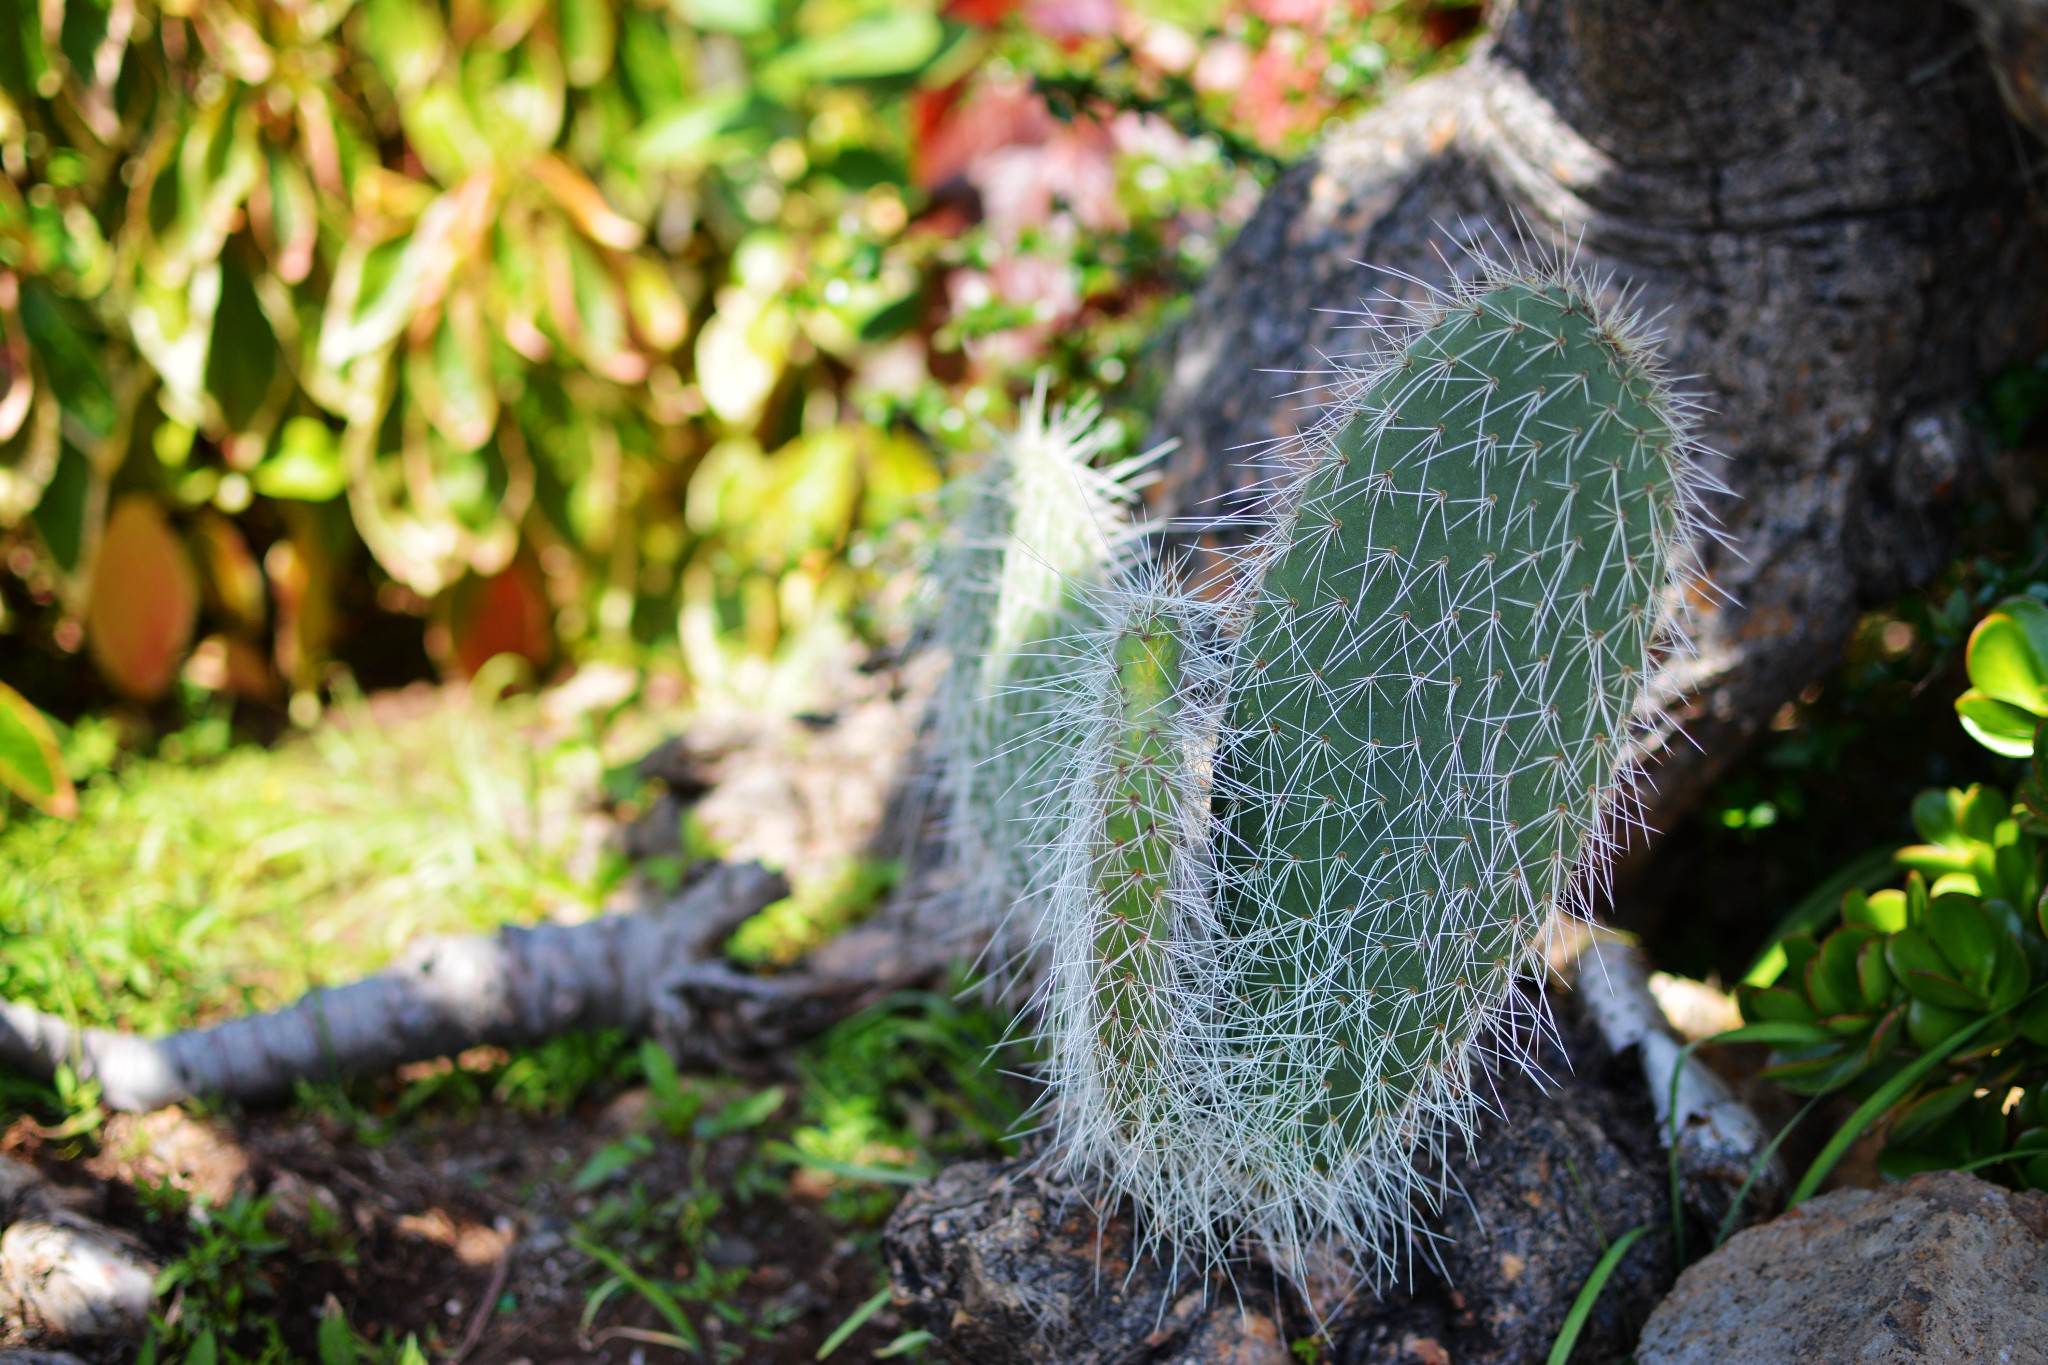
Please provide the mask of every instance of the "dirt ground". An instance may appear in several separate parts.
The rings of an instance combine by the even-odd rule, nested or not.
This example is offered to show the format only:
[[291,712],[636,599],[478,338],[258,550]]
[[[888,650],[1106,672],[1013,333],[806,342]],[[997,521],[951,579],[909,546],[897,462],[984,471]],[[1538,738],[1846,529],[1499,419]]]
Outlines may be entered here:
[[[594,1154],[630,1130],[646,1092],[629,1089],[605,1104],[546,1118],[489,1108],[465,1116],[414,1118],[378,1146],[358,1141],[334,1116],[299,1113],[226,1120],[191,1118],[175,1110],[109,1122],[92,1157],[68,1160],[25,1119],[0,1136],[0,1149],[33,1161],[77,1210],[138,1235],[166,1261],[189,1249],[183,1220],[161,1216],[164,1186],[221,1207],[238,1195],[270,1198],[268,1226],[290,1245],[260,1259],[250,1316],[275,1317],[294,1356],[314,1360],[319,1319],[337,1304],[363,1338],[399,1341],[412,1334],[430,1359],[485,1365],[657,1361],[683,1354],[647,1338],[673,1331],[650,1302],[634,1293],[614,1293],[590,1313],[586,1304],[606,1272],[572,1241],[608,1196],[640,1215],[610,1248],[666,1284],[696,1285],[706,1296],[677,1295],[714,1361],[811,1361],[823,1341],[884,1283],[871,1228],[825,1215],[831,1180],[756,1161],[757,1131],[701,1141],[652,1136],[653,1150],[618,1179],[580,1192],[570,1184]],[[679,1241],[675,1227],[650,1226],[672,1195],[709,1189],[722,1194],[714,1216],[679,1239],[696,1247],[665,1267],[632,1254],[634,1241]],[[903,1331],[885,1306],[838,1348],[840,1358],[864,1361]],[[109,1365],[134,1359],[133,1345],[108,1345],[92,1357]],[[739,1198],[749,1180],[775,1182]]]

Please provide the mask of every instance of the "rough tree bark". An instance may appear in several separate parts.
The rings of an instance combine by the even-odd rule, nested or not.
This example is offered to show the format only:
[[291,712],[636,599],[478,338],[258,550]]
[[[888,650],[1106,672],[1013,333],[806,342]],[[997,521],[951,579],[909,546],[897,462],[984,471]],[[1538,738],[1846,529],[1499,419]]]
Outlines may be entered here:
[[1168,512],[1213,515],[1277,467],[1272,444],[1293,434],[1325,392],[1315,374],[1356,344],[1346,314],[1380,293],[1412,297],[1416,287],[1360,263],[1439,281],[1461,265],[1460,244],[1575,243],[1583,266],[1630,288],[1667,330],[1670,362],[1708,406],[1707,437],[1729,459],[1718,473],[1740,496],[1715,508],[1737,546],[1709,553],[1711,575],[1733,602],[1701,602],[1697,660],[1674,675],[1683,738],[1657,735],[1651,826],[1667,826],[1774,712],[1833,661],[1864,608],[1926,579],[1946,561],[1948,511],[1988,474],[1988,453],[1960,414],[1988,376],[2048,343],[2048,235],[2022,175],[2023,135],[2006,111],[1963,8],[1927,0],[1505,0],[1492,11],[1494,37],[1461,68],[1413,85],[1380,109],[1330,135],[1318,153],[1284,175],[1208,281],[1173,347],[1155,437],[1179,437],[1161,492]]

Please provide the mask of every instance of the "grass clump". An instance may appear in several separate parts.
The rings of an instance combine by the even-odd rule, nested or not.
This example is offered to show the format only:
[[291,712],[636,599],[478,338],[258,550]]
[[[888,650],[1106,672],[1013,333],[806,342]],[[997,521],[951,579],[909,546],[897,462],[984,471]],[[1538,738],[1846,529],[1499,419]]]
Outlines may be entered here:
[[437,703],[411,716],[387,717],[358,700],[313,734],[271,750],[239,746],[198,762],[189,753],[132,760],[84,786],[76,822],[25,819],[0,830],[0,994],[85,1023],[159,1032],[288,1001],[312,986],[341,982],[375,970],[418,935],[467,932],[595,911],[618,870],[605,864],[591,806],[603,765],[594,737],[548,735],[525,701]]

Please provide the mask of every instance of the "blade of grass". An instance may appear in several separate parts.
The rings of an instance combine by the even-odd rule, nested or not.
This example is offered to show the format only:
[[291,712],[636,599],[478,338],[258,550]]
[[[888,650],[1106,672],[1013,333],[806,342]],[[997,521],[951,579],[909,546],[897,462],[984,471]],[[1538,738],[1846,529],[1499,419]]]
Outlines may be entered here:
[[1647,1224],[1631,1230],[1608,1247],[1575,1298],[1547,1357],[1547,1365],[1566,1365],[1588,1318],[1600,1294],[1634,1244],[1654,1228]]
[[627,1327],[614,1327],[601,1330],[592,1339],[593,1345],[601,1345],[612,1340],[625,1340],[663,1346],[678,1350],[687,1350],[697,1354],[697,1348],[679,1335],[646,1329]]
[[1752,1188],[1783,1142],[1799,1124],[1803,1122],[1825,1096],[1816,1094],[1779,1131],[1761,1151],[1751,1165],[1743,1183],[1736,1194],[1716,1233],[1711,1249],[1718,1249],[1731,1233]]
[[1682,1076],[1698,1047],[1711,1043],[1803,1044],[1813,1041],[1811,1025],[1767,1021],[1743,1026],[1704,1038],[1690,1041],[1681,1048],[1671,1073],[1666,1114],[1666,1138],[1669,1181],[1669,1194],[1675,1262],[1681,1270],[1687,1263],[1679,1153],[1679,1090]]
[[586,1296],[584,1309],[578,1325],[578,1338],[587,1338],[591,1327],[597,1314],[608,1300],[626,1286],[625,1281],[616,1275],[610,1275]]
[[580,1238],[571,1238],[572,1245],[601,1264],[647,1301],[674,1330],[677,1335],[688,1342],[691,1350],[701,1353],[702,1347],[701,1338],[675,1298],[668,1290],[637,1272],[615,1253]]
[[762,1145],[762,1153],[771,1159],[786,1161],[847,1179],[875,1183],[911,1186],[923,1183],[930,1175],[929,1171],[871,1166],[839,1161],[806,1152],[790,1144],[778,1141],[770,1141]]
[[1969,1161],[1953,1168],[1958,1171],[1971,1172],[1990,1166],[2022,1158],[2048,1156],[2048,1148],[2017,1148]]
[[853,1312],[819,1347],[813,1359],[822,1361],[828,1358],[889,1300],[891,1292],[886,1286],[858,1306]]
[[873,1353],[876,1359],[890,1359],[904,1355],[915,1349],[932,1343],[938,1339],[929,1331],[920,1329],[904,1333]]

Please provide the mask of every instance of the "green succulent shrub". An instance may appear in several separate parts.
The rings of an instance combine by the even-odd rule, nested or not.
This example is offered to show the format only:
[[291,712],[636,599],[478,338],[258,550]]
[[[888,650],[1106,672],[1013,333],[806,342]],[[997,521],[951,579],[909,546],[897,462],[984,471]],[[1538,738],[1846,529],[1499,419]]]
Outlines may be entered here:
[[1441,1199],[1445,1145],[1469,1136],[1483,1090],[1477,1067],[1521,1064],[1541,1004],[1521,987],[1542,973],[1544,944],[1560,919],[1581,915],[1634,808],[1635,743],[1659,665],[1684,642],[1676,627],[1709,481],[1699,467],[1686,406],[1664,382],[1652,341],[1566,268],[1483,263],[1479,280],[1438,296],[1405,326],[1389,328],[1376,364],[1345,377],[1342,399],[1308,437],[1227,586],[1194,593],[1157,560],[1133,558],[1063,648],[1082,660],[1064,681],[1032,692],[1049,715],[1040,740],[1064,750],[1064,808],[1034,879],[1051,878],[1032,908],[1049,965],[1041,992],[1061,1159],[1141,1201],[1153,1237],[1206,1256],[1246,1239],[1298,1277],[1328,1248],[1346,1249],[1369,1277],[1391,1272],[1408,1252],[1417,1209]]
[[1905,873],[1902,887],[1843,895],[1839,925],[1826,933],[1795,933],[1780,940],[1786,966],[1775,981],[1752,981],[1737,992],[1746,1021],[1772,1024],[1781,1040],[1764,1075],[1801,1094],[1843,1091],[1862,1098],[1907,1083],[1886,1113],[1881,1168],[1894,1177],[1944,1167],[1972,1169],[2021,1187],[2042,1188],[2048,1179],[2048,919],[2048,800],[2044,800],[2042,727],[2048,717],[2048,608],[2024,594],[2001,601],[1971,633],[1965,656],[1971,687],[1955,702],[1959,718],[1972,737],[1997,754],[2029,760],[2014,798],[1990,785],[1921,793],[1911,813],[1922,842],[1899,850],[1894,860]]
[[[939,482],[929,445],[886,423],[839,420],[848,369],[915,322],[926,264],[900,245],[909,211],[906,132],[893,111],[938,59],[978,61],[988,37],[922,7],[551,0],[506,4],[445,0],[58,0],[9,8],[0,24],[0,534],[37,557],[29,579],[90,636],[119,637],[124,595],[189,622],[190,593],[165,605],[153,580],[196,564],[213,624],[259,648],[274,631],[286,683],[314,687],[344,601],[375,588],[379,610],[435,611],[458,657],[505,647],[543,662],[554,649],[678,640],[702,675],[848,616],[873,580],[846,553],[912,512]],[[119,691],[162,692],[188,640],[167,639],[139,669],[95,650]],[[140,500],[179,534],[130,536],[108,509]]]

